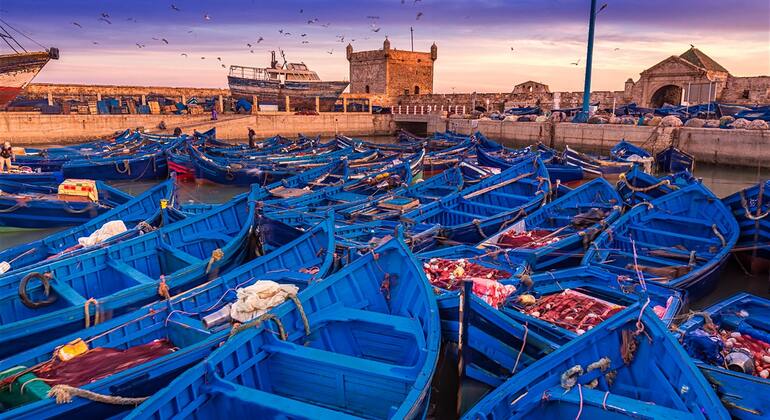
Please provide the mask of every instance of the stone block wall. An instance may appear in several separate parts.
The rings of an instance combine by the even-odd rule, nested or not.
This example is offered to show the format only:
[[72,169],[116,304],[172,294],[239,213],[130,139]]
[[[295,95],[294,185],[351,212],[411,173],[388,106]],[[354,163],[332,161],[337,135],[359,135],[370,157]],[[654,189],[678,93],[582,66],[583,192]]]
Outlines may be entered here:
[[736,77],[730,76],[727,81],[727,84],[719,99],[723,102],[733,104],[743,104],[747,105],[766,104],[770,104],[770,76],[742,77]]

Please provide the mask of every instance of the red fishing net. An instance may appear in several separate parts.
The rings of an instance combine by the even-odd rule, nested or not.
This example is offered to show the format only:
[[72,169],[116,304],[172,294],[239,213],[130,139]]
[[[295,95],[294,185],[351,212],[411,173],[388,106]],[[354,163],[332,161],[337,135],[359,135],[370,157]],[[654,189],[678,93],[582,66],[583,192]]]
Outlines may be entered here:
[[624,308],[624,307],[585,294],[571,289],[567,289],[559,293],[546,296],[539,299],[533,304],[524,308],[523,312],[529,315],[546,321],[576,333],[581,334],[599,324]]
[[751,352],[755,370],[753,375],[768,378],[770,375],[770,344],[758,339],[754,338],[747,334],[743,334],[736,332],[721,330],[719,334],[724,343],[724,350],[723,354],[726,355],[736,349],[745,349]]
[[500,235],[497,241],[498,246],[512,248],[539,248],[559,241],[559,237],[548,237],[552,232],[545,230],[535,230],[520,232],[518,232],[511,230]]
[[493,307],[498,308],[502,305],[509,295],[516,291],[514,285],[503,285],[497,281],[508,278],[512,275],[504,270],[492,269],[463,259],[453,260],[434,258],[424,264],[424,270],[428,279],[433,286],[448,290],[456,290],[460,288],[463,280],[473,280],[472,292]]
[[55,358],[45,363],[35,370],[34,374],[39,378],[45,379],[46,384],[52,387],[59,384],[64,384],[76,387],[81,386],[150,361],[173,352],[175,348],[169,340],[161,339],[122,350],[110,348],[96,348],[89,350],[82,354],[66,361]]

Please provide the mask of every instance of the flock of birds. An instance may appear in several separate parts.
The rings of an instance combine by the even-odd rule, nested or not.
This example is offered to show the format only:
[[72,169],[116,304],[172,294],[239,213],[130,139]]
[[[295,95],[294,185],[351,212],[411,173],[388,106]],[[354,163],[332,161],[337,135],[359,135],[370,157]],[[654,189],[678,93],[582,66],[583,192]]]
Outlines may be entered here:
[[[285,40],[291,40],[293,36],[301,45],[311,44],[311,37],[307,32],[303,32],[295,34],[283,28],[278,28],[278,38],[272,41],[276,45]],[[302,21],[305,25],[318,27],[324,29],[331,27],[331,23],[322,23],[318,17],[306,18],[305,9],[299,9],[298,13],[303,17]],[[383,29],[379,24],[381,16],[373,15],[367,15],[369,33],[378,33]],[[250,54],[255,54],[255,49],[266,40],[264,36],[258,36],[254,39],[244,43]],[[113,25],[114,18],[107,12],[101,12],[96,19],[100,24]],[[167,37],[155,36],[150,38],[158,45],[170,45],[171,43]],[[339,34],[335,36],[335,42],[344,43],[346,39],[352,43],[356,42],[357,38],[346,38],[346,34]],[[175,3],[171,3],[169,9],[171,13],[182,13],[183,9]],[[202,22],[212,22],[212,16],[206,12],[201,15]],[[148,42],[134,42],[138,49],[148,48]],[[420,21],[424,14],[421,10],[415,13],[415,21]],[[72,25],[81,30],[85,29],[83,24],[73,20]],[[596,12],[596,16],[607,8],[608,4],[604,3]],[[125,22],[138,23],[138,20],[132,17],[126,17]],[[181,51],[180,55],[185,58],[189,58],[191,53]],[[581,59],[568,63],[574,66],[580,66]],[[227,68],[220,57],[216,57],[222,68]],[[412,5],[416,6],[422,0],[412,0]],[[334,55],[334,48],[325,52],[330,55]],[[516,52],[515,47],[510,46],[511,54]],[[189,29],[186,34],[194,34],[195,30]],[[201,56],[200,60],[207,60],[207,56]],[[400,0],[401,4],[405,5],[407,0]],[[95,45],[99,45],[99,41],[91,41]],[[362,39],[367,40],[371,38],[367,36]],[[621,48],[614,48],[618,52]]]
[[[294,33],[280,27],[277,31],[278,35],[272,40],[272,44],[278,45],[283,41],[293,40],[303,45],[311,44],[311,36],[308,32]],[[136,49],[144,49],[153,46],[164,46],[172,44],[171,37],[158,35],[150,38],[152,42],[145,40],[135,42]],[[317,17],[306,17],[305,9],[299,9],[297,13],[303,17],[301,21],[304,25],[316,27],[322,29],[328,29],[333,25],[329,22],[324,23]],[[97,25],[112,25],[118,23],[118,18],[103,10],[96,18]],[[383,29],[379,24],[380,16],[374,15],[367,15],[368,31],[372,33],[378,33]],[[253,54],[260,44],[266,43],[266,37],[259,35],[257,37],[244,43],[249,53]],[[344,43],[347,39],[350,43],[356,42],[357,38],[350,38],[343,34],[337,34],[334,42]],[[168,9],[170,13],[183,13],[184,7],[172,2]],[[70,24],[78,30],[87,30],[89,25],[73,20]],[[214,18],[208,13],[201,13],[201,23],[211,22]],[[139,23],[139,20],[133,17],[124,17],[125,22]],[[194,53],[182,51],[179,55],[185,58],[190,58]],[[419,21],[425,14],[420,11],[415,14],[415,20]],[[216,57],[222,68],[227,68],[220,57]],[[186,34],[191,35],[196,33],[194,29],[189,29]],[[412,5],[416,5],[422,0],[412,0]],[[334,54],[334,49],[325,51],[330,55]],[[206,60],[212,57],[200,56],[200,60]],[[92,41],[92,45],[101,45],[99,41]],[[362,40],[369,40],[370,36],[364,36]],[[402,5],[406,5],[406,0],[400,0]],[[277,48],[267,48],[268,51]]]

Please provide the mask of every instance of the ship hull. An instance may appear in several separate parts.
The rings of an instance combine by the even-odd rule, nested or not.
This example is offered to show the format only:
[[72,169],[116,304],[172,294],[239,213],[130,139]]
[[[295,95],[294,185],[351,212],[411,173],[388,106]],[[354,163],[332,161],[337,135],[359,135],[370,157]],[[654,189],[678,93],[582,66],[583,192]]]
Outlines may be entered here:
[[6,106],[11,101],[25,88],[47,63],[50,59],[49,52],[30,52],[32,53],[10,54],[0,55],[0,107]]
[[277,81],[259,80],[229,76],[228,80],[232,96],[239,98],[244,98],[250,100],[256,95],[260,104],[284,105],[286,96],[290,97],[292,108],[302,108],[302,105],[310,105],[314,108],[315,97],[319,97],[323,104],[333,103],[343,92],[349,83],[340,81],[320,82],[297,82],[289,81],[282,85]]

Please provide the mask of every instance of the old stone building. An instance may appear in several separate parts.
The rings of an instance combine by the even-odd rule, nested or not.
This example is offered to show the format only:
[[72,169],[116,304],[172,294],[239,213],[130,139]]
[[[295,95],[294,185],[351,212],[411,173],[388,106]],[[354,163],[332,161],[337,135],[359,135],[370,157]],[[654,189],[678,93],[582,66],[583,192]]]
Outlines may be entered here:
[[392,98],[400,96],[421,95],[433,93],[434,63],[437,58],[437,46],[433,43],[430,52],[416,52],[393,49],[387,37],[383,43],[383,48],[379,50],[354,52],[351,44],[347,45],[347,58],[350,64],[350,94],[369,94]]
[[625,102],[634,102],[645,107],[659,107],[665,104],[679,105],[687,103],[698,104],[715,101],[737,104],[751,105],[769,102],[770,76],[738,77],[732,75],[723,66],[695,47],[692,47],[681,55],[669,57],[640,73],[640,78],[635,83],[632,79],[626,80],[623,98]]

